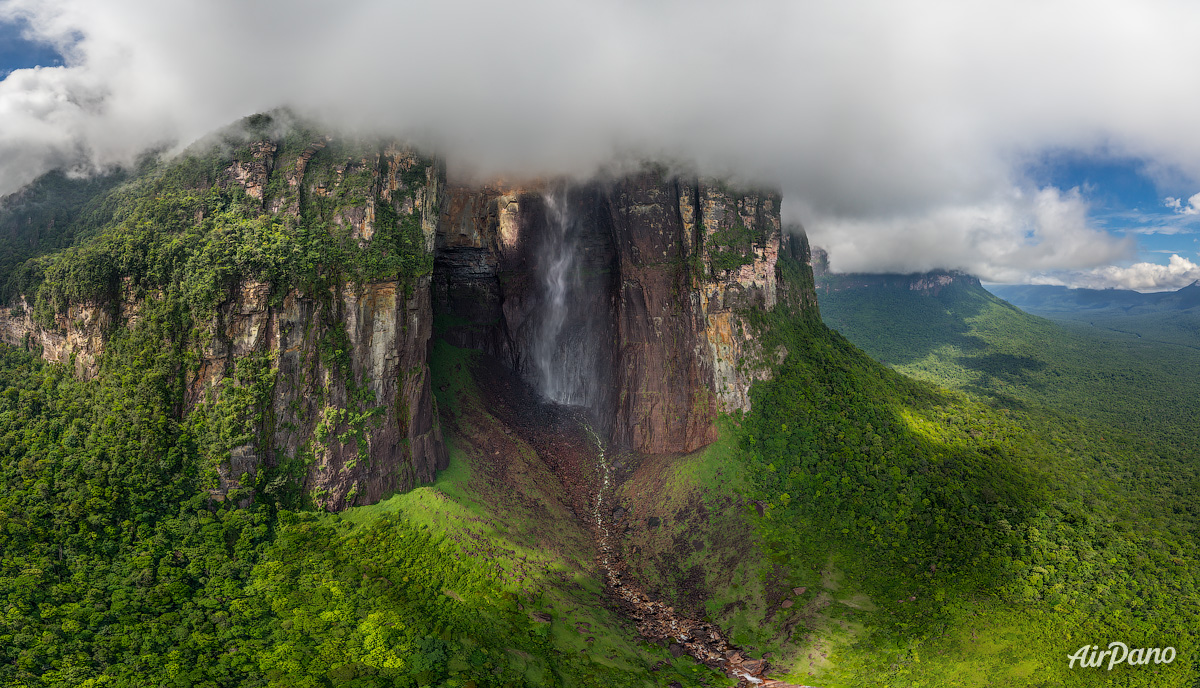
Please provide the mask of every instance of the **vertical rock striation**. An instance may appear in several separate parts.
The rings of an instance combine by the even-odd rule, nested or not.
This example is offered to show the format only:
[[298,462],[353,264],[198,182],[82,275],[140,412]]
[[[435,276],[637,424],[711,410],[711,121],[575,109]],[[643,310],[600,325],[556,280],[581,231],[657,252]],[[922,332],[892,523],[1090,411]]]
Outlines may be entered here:
[[[243,276],[219,287],[221,296],[210,309],[193,312],[194,328],[183,336],[189,352],[183,413],[219,413],[255,425],[225,434],[241,442],[209,441],[213,497],[247,499],[257,490],[277,490],[263,480],[263,468],[290,467],[290,479],[317,505],[334,510],[379,500],[389,492],[431,480],[447,461],[430,382],[428,355],[432,336],[482,351],[525,378],[548,399],[585,408],[593,427],[616,446],[653,454],[693,451],[715,440],[718,413],[749,409],[751,384],[768,377],[787,351],[762,349],[749,316],[756,311],[816,311],[805,239],[782,231],[778,193],[733,189],[720,181],[676,175],[651,164],[624,176],[574,183],[447,185],[441,165],[399,145],[339,139],[294,127],[285,134],[261,134],[227,150],[200,184],[204,193],[222,192],[263,227],[339,241],[337,252],[297,270],[301,277]],[[74,364],[78,376],[96,376],[107,339],[137,322],[147,299],[162,299],[126,275],[106,299],[69,304],[52,320],[36,321],[24,296],[0,311],[0,338],[14,345],[40,346],[46,359]],[[246,399],[252,386],[257,411],[228,411],[229,398]],[[215,230],[201,209],[194,218],[199,229]]]
[[[382,263],[399,248],[374,241],[396,241],[397,226],[418,233],[411,267],[388,272],[352,264],[323,268],[318,282],[302,288],[245,277],[228,287],[210,314],[198,313],[193,334],[182,333],[195,361],[186,372],[184,413],[224,413],[233,392],[254,386],[253,409],[239,409],[233,422],[253,425],[233,434],[253,441],[229,447],[218,438],[207,442],[213,497],[220,500],[235,494],[244,503],[259,489],[280,489],[261,480],[265,468],[290,466],[290,479],[318,506],[332,510],[378,501],[389,492],[429,481],[448,464],[429,379],[428,355],[433,322],[430,273],[432,256],[445,189],[443,167],[402,146],[342,141],[294,127],[281,141],[267,137],[242,143],[221,169],[215,185],[230,194],[243,194],[249,206],[290,232],[318,230],[348,235],[365,256]],[[25,297],[0,312],[0,339],[17,346],[39,346],[47,360],[73,362],[77,375],[95,377],[106,341],[123,328],[135,325],[146,299],[163,295],[133,292],[128,276],[120,294],[106,302],[72,303],[50,323],[36,323]],[[380,236],[380,221],[390,222],[391,237]]]
[[537,340],[541,304],[547,296],[539,292],[539,261],[548,260],[548,236],[558,229],[546,199],[557,192],[570,215],[576,249],[574,298],[560,336],[588,336],[590,348],[565,340],[557,346],[587,351],[579,363],[596,383],[596,392],[586,402],[596,423],[616,444],[647,453],[691,452],[715,440],[717,412],[749,409],[749,389],[755,380],[765,379],[787,351],[761,351],[746,314],[781,307],[797,312],[816,307],[810,277],[804,287],[780,282],[781,250],[796,270],[807,270],[807,242],[782,237],[778,193],[733,190],[718,182],[676,177],[657,167],[647,167],[636,174],[552,191],[549,186],[454,188],[444,209],[438,235],[439,256],[435,269],[435,312],[441,315],[449,341],[489,352],[537,385],[540,377],[533,362],[548,343]]
[[[219,483],[213,494],[220,497],[237,488],[244,473],[254,479],[256,466],[288,460],[304,462],[303,491],[319,506],[332,510],[376,502],[391,492],[431,481],[448,460],[432,396],[428,359],[433,319],[429,274],[341,280],[323,291],[302,293],[293,287],[280,297],[265,283],[242,282],[215,314],[201,348],[199,370],[188,386],[188,404],[211,403],[220,397],[220,386],[233,375],[238,364],[258,354],[275,368],[268,420],[258,434],[265,442],[232,448],[229,461],[217,464]],[[432,252],[444,186],[442,168],[407,149],[361,147],[354,157],[318,156],[329,141],[317,136],[283,167],[284,193],[274,200],[277,214],[296,220],[305,209],[320,208],[334,227],[346,229],[361,247],[375,240],[379,209],[386,204],[400,219],[420,228],[421,251]]]

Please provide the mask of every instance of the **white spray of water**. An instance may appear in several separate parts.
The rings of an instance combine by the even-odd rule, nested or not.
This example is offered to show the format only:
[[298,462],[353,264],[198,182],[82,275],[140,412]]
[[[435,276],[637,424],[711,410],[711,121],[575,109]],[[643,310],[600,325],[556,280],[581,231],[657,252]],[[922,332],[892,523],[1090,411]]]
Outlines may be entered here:
[[595,371],[599,345],[596,335],[587,329],[591,319],[571,311],[586,300],[577,258],[580,252],[579,229],[571,212],[565,189],[544,195],[548,226],[540,248],[542,254],[538,263],[539,285],[541,292],[537,327],[531,347],[534,383],[539,392],[549,400],[560,404],[576,406],[590,406],[595,396]]
[[609,486],[610,478],[610,470],[607,460],[604,446],[598,435],[594,431],[590,425],[584,422],[583,426],[597,448],[597,461],[600,473],[600,482],[593,508],[593,514],[600,540],[601,558],[602,565],[607,573],[610,564],[609,555],[610,554],[609,531],[603,517],[603,507],[604,495]]
[[[610,486],[611,469],[607,459],[604,443],[586,420],[580,419],[580,423],[596,447],[597,465],[599,476],[598,487],[593,505],[592,514],[598,536],[601,566],[611,586],[627,599],[633,601],[641,597],[641,593],[632,591],[628,586],[622,586],[613,565],[609,528],[603,516],[604,498]],[[750,685],[763,685],[764,680],[726,662],[725,667],[733,676]],[[681,635],[678,619],[672,615],[668,620],[671,632]]]

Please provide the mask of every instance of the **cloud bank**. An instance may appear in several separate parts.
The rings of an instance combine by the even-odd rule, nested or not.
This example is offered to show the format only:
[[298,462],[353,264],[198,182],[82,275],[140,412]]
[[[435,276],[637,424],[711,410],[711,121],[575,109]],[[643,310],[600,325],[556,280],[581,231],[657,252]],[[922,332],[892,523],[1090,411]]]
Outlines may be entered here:
[[1132,256],[1133,245],[1087,225],[1085,202],[1069,190],[1036,187],[1020,174],[1026,162],[1049,149],[1102,150],[1141,158],[1190,180],[1200,180],[1200,92],[1179,80],[1200,58],[1191,28],[1200,24],[1200,4],[1162,0],[1144,2],[999,0],[974,3],[870,0],[852,3],[689,0],[514,0],[499,6],[479,0],[317,2],[313,0],[192,0],[176,3],[127,0],[0,0],[0,17],[25,18],[37,38],[59,45],[66,58],[64,67],[16,71],[0,83],[0,194],[54,166],[94,168],[129,160],[147,146],[189,141],[244,115],[286,104],[349,127],[416,138],[437,146],[456,168],[486,174],[583,173],[627,151],[694,160],[704,170],[782,187],[787,218],[803,222],[818,244],[829,245],[835,268],[880,269],[964,268],[991,278],[1045,269],[1087,268]]
[[1133,238],[1117,239],[1087,223],[1087,205],[1076,191],[1065,193],[1050,187],[1030,194],[1015,189],[1006,196],[971,204],[947,204],[919,214],[901,215],[883,220],[828,217],[819,218],[809,233],[813,243],[829,251],[830,268],[837,272],[920,272],[937,269],[961,270],[992,282],[1021,282],[1031,273],[1086,268],[1122,259],[1137,250]]
[[1055,276],[1035,276],[1029,281],[1034,284],[1047,284],[1080,288],[1104,289],[1109,288],[1127,289],[1145,292],[1174,291],[1187,286],[1200,279],[1200,265],[1173,253],[1167,265],[1144,262],[1136,263],[1127,267],[1105,266],[1086,271]]

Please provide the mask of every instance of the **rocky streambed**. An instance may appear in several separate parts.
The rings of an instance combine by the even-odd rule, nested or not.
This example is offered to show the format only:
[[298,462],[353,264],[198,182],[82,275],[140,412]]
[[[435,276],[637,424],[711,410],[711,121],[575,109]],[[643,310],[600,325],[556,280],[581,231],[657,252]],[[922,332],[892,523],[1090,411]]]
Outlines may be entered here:
[[492,412],[531,445],[543,459],[564,489],[566,506],[591,532],[595,544],[597,565],[604,579],[608,601],[625,616],[646,639],[667,645],[675,657],[687,655],[738,680],[740,688],[807,688],[769,678],[770,665],[766,660],[751,658],[729,640],[717,625],[690,617],[642,589],[635,581],[614,538],[615,527],[609,521],[618,480],[611,456],[586,409],[548,403],[516,375],[486,359],[474,372]]
[[604,577],[609,594],[626,616],[633,621],[639,633],[648,639],[668,642],[673,655],[679,656],[685,653],[703,663],[739,680],[739,687],[759,686],[765,688],[807,688],[765,677],[770,667],[766,660],[749,658],[738,648],[728,641],[719,627],[714,624],[694,619],[680,613],[663,601],[654,599],[623,574],[626,567],[619,549],[613,546],[610,526],[605,517],[605,498],[612,488],[612,471],[603,442],[584,420],[580,420],[595,449],[596,478],[591,510],[592,526],[597,545],[597,560]]

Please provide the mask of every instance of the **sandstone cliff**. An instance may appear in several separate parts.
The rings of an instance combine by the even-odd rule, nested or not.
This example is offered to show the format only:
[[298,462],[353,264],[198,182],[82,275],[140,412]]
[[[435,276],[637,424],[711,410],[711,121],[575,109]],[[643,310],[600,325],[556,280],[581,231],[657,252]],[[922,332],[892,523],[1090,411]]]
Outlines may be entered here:
[[650,166],[637,174],[563,188],[548,184],[518,188],[450,187],[438,234],[438,260],[434,276],[434,308],[451,343],[482,349],[533,381],[537,376],[534,318],[539,308],[538,262],[545,260],[548,237],[565,206],[579,257],[577,284],[562,337],[584,331],[596,346],[575,348],[598,388],[583,400],[615,443],[646,453],[689,452],[715,440],[717,411],[749,410],[748,390],[754,381],[765,379],[787,351],[761,351],[746,313],[751,309],[800,311],[817,307],[809,276],[781,284],[781,249],[797,270],[807,270],[807,243],[782,237],[779,197],[776,193],[734,190],[715,181],[676,177]]
[[[282,134],[261,132],[178,173],[165,194],[191,182],[193,193],[221,194],[249,211],[251,231],[269,233],[248,246],[251,260],[291,234],[305,234],[311,243],[285,250],[282,261],[327,241],[341,243],[339,264],[320,263],[301,278],[241,274],[220,288],[210,307],[194,311],[182,413],[241,418],[247,426],[210,437],[212,495],[246,501],[258,490],[278,490],[278,469],[269,486],[263,470],[287,466],[292,481],[318,506],[335,510],[379,500],[389,492],[430,481],[447,460],[429,378],[428,353],[433,332],[457,346],[478,349],[519,374],[551,400],[586,408],[598,432],[619,446],[651,454],[693,451],[716,439],[717,413],[749,409],[751,384],[767,378],[788,351],[762,349],[750,314],[754,311],[816,312],[803,232],[783,231],[778,193],[735,189],[715,180],[674,175],[655,165],[618,178],[479,186],[447,185],[442,165],[400,145],[349,141],[295,127]],[[46,359],[72,364],[82,378],[97,375],[108,338],[136,324],[147,300],[162,299],[174,282],[150,288],[137,275],[123,275],[115,289],[52,308],[25,294],[0,311],[0,338],[16,346],[39,347]],[[194,213],[195,228],[220,234],[226,226],[206,217],[203,204]],[[234,399],[244,407],[229,414]]]
[[850,289],[859,289],[875,287],[913,291],[933,296],[937,296],[943,289],[953,286],[980,286],[979,279],[967,273],[954,270],[938,270],[922,273],[836,273],[829,270],[828,254],[822,248],[813,248],[811,262],[816,288],[825,293]]
[[[253,399],[267,409],[243,409],[239,416],[261,418],[242,434],[256,439],[236,446],[213,444],[212,495],[219,500],[233,493],[243,502],[264,486],[261,471],[284,463],[298,467],[291,478],[316,505],[333,510],[377,501],[389,492],[429,481],[448,462],[430,386],[427,357],[432,324],[429,269],[387,274],[331,273],[319,284],[300,289],[244,277],[224,291],[216,307],[199,321],[188,341],[195,363],[186,374],[185,415],[225,404],[244,385],[237,370],[251,366],[270,377],[265,398]],[[382,213],[392,225],[403,224],[420,232],[418,254],[431,255],[444,187],[442,166],[402,147],[349,142],[334,144],[325,136],[296,129],[283,138],[252,139],[236,151],[212,181],[226,193],[241,193],[282,231],[297,232],[303,222],[346,233],[361,247],[371,247]],[[144,301],[162,296],[133,288],[127,276],[119,295],[69,305],[49,322],[38,322],[26,295],[0,311],[0,338],[13,345],[40,348],[45,359],[74,364],[75,373],[86,378],[96,376],[107,339],[135,323]]]
[[[427,356],[433,321],[428,274],[361,281],[343,281],[324,292],[302,293],[293,287],[272,303],[269,285],[243,281],[210,323],[197,374],[189,383],[189,404],[200,403],[229,376],[238,362],[255,353],[267,353],[275,371],[265,446],[234,447],[229,464],[220,465],[218,495],[240,486],[239,478],[260,463],[300,457],[307,463],[303,489],[317,505],[333,510],[377,501],[390,492],[430,481],[448,462],[432,396]],[[418,224],[426,253],[432,249],[443,185],[440,166],[398,146],[361,150],[362,157],[346,159],[333,154],[316,158],[328,142],[316,137],[280,170],[288,186],[268,204],[275,213],[290,217],[314,208],[324,212],[335,227],[345,227],[361,246],[372,242],[381,205]],[[253,174],[237,176],[252,197],[261,183]],[[255,146],[255,156],[275,154],[273,146]]]

